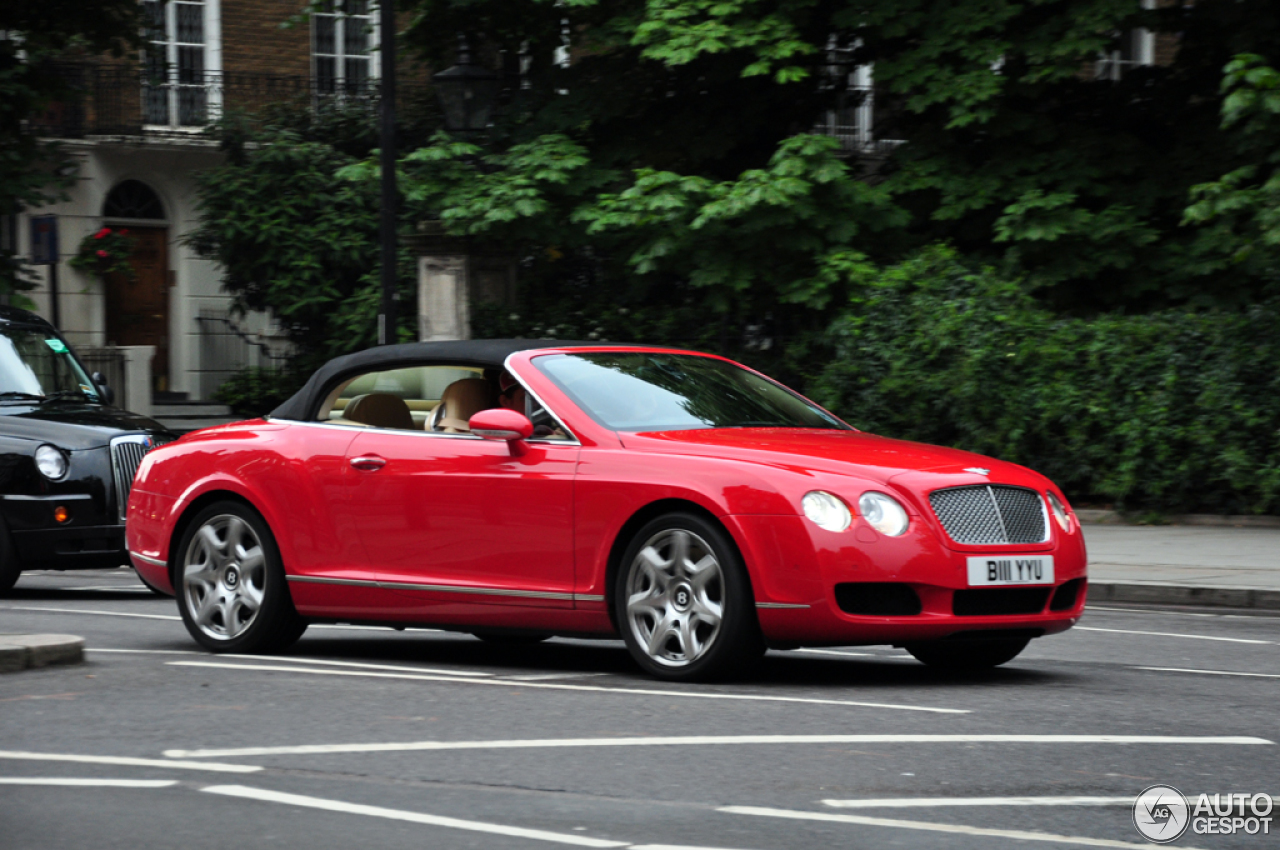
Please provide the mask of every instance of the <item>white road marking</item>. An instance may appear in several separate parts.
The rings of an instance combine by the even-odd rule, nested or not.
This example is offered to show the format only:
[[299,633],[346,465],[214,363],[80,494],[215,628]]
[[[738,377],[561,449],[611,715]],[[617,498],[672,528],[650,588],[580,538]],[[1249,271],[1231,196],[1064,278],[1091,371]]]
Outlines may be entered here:
[[1134,797],[1059,796],[1040,796],[1036,797],[928,798],[899,798],[843,800],[829,799],[820,801],[825,805],[836,808],[920,808],[953,807],[1024,806],[1133,806]]
[[19,606],[5,606],[4,610],[25,611],[56,613],[81,614],[163,620],[180,621],[182,617],[174,615],[159,615],[90,610]]
[[195,655],[208,656],[211,654],[206,652],[197,650],[157,650],[135,649],[107,648],[85,647],[86,652],[133,654]]
[[208,793],[287,805],[369,816],[447,828],[596,848],[621,848],[630,846],[629,842],[592,838],[587,836],[518,827],[359,804],[235,785],[208,786],[200,790]]
[[0,777],[0,785],[58,786],[81,787],[165,788],[179,784],[177,780],[144,780],[122,779],[65,778],[12,777]]
[[1201,635],[1192,635],[1186,634],[1131,630],[1076,626],[1075,631],[1086,631],[1125,634],[1177,638],[1207,640],[1262,645],[1274,645],[1273,641]]
[[775,744],[894,744],[913,743],[936,744],[972,743],[1079,744],[1134,744],[1269,745],[1274,743],[1264,738],[1236,736],[1041,735],[1018,734],[850,734],[846,735],[758,735],[642,737],[400,742],[396,743],[334,744],[187,750],[165,750],[164,756],[174,758],[240,757],[244,756],[456,750],[494,750],[560,748]]
[[71,586],[73,587],[58,588],[59,590],[72,591],[105,591],[120,592],[153,593],[147,587],[100,586]]
[[865,816],[741,806],[727,806],[716,810],[724,813],[807,820],[926,831],[996,838],[1007,838],[1019,840],[1042,841],[1098,847],[1127,848],[1146,850],[1150,845],[1079,836],[1070,836],[1028,831],[984,828],[962,825],[892,819]]
[[519,682],[558,679],[589,678],[608,675],[605,673],[598,672],[594,673],[558,673],[523,675],[509,675],[500,677],[505,681],[512,681]]
[[459,684],[496,685],[511,687],[598,692],[624,694],[721,700],[753,701],[862,707],[950,714],[969,714],[970,710],[916,706],[870,702],[743,694],[710,693],[549,683],[545,682],[514,682],[496,678],[486,679],[356,671],[352,670],[322,670],[261,665],[227,664],[193,661],[172,661],[168,665],[217,668],[237,670],[298,673],[317,675],[357,676],[427,681],[447,681]]
[[1268,678],[1280,678],[1280,674],[1227,671],[1181,668],[1145,666],[1136,666],[1131,669],[1149,671],[1228,676]]
[[123,757],[30,752],[26,751],[8,751],[0,750],[0,759],[6,759],[117,765],[122,766],[155,767],[174,769],[187,769],[217,772],[240,773],[249,773],[261,771],[261,766],[203,762],[179,761]]
[[[379,670],[400,671],[451,676],[480,677],[492,677],[496,674],[469,670],[459,671],[454,670],[387,665],[293,657],[272,656],[270,661],[306,664],[337,666]],[[209,657],[231,658],[251,660],[260,660],[263,656],[238,654],[224,654],[216,655],[200,651],[112,649],[86,648],[91,652],[142,654],[188,654]]]

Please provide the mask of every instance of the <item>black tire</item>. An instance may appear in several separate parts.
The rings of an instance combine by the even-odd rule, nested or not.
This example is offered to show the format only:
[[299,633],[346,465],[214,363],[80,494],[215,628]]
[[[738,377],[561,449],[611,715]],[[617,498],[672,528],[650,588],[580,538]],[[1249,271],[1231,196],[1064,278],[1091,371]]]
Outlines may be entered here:
[[628,649],[639,666],[653,676],[670,681],[710,681],[741,675],[761,654],[764,645],[755,613],[753,594],[747,574],[736,549],[720,526],[690,513],[670,513],[654,519],[639,529],[625,550],[617,574],[614,591],[617,622]]
[[178,607],[187,630],[198,643],[213,652],[264,653],[277,652],[295,643],[308,626],[293,606],[277,545],[269,528],[257,512],[237,501],[222,501],[206,507],[191,521],[179,544],[174,576]]
[[1025,649],[1031,639],[1025,638],[1005,638],[1001,639],[978,639],[922,642],[906,644],[904,648],[918,660],[931,667],[954,672],[971,672],[993,668],[1011,661]]
[[6,594],[16,583],[22,571],[21,565],[18,560],[7,525],[0,520],[0,595]]

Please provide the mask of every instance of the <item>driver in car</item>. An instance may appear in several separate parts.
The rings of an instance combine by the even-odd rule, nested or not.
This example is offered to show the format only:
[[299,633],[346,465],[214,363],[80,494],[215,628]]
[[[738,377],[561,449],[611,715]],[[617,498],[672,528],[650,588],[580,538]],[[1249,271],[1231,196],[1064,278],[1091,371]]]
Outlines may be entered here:
[[527,415],[534,424],[533,438],[565,439],[566,435],[554,422],[546,411],[539,405],[530,405],[526,390],[510,373],[504,370],[500,375],[498,380],[499,386],[498,403],[500,407]]

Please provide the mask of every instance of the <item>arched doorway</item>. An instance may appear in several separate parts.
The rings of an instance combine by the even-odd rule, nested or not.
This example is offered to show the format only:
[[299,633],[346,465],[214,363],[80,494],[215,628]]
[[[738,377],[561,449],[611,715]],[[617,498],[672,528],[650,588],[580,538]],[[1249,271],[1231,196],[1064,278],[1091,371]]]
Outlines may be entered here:
[[106,225],[127,229],[135,244],[130,263],[134,271],[133,279],[120,274],[107,275],[105,279],[106,336],[109,344],[124,346],[153,345],[156,352],[152,364],[152,390],[159,393],[168,390],[169,295],[171,277],[167,252],[168,242],[167,216],[159,197],[150,187],[138,180],[125,180],[113,188],[105,198],[102,213]]

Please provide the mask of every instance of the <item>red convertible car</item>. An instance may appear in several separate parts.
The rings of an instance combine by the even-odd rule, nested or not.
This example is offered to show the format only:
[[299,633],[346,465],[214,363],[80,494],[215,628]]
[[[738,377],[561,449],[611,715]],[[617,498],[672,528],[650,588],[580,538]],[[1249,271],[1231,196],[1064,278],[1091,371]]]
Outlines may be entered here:
[[132,562],[148,583],[173,592],[190,635],[212,651],[267,652],[292,644],[311,622],[429,625],[495,640],[536,640],[553,635],[622,638],[640,667],[664,679],[716,678],[740,669],[769,647],[875,644],[901,645],[926,664],[952,668],[990,667],[1011,660],[1035,637],[1066,630],[1079,620],[1086,597],[1086,552],[1079,524],[1058,487],[1033,471],[976,454],[866,434],[758,372],[717,356],[653,347],[487,340],[387,346],[337,358],[320,369],[297,394],[265,418],[199,431],[149,452],[138,470],[128,507],[127,536]]

